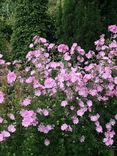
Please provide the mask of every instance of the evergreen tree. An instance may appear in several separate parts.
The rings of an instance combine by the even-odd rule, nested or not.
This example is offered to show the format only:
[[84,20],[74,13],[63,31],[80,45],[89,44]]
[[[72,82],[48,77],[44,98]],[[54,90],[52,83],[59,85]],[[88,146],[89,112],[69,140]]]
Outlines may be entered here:
[[63,19],[62,17],[63,30],[64,34],[63,32],[63,42],[65,42],[69,44],[73,43],[74,38],[73,38],[75,30],[75,26],[76,22],[75,19],[76,21],[75,17],[76,19],[75,14],[75,5],[77,5],[77,1],[75,0],[65,0],[63,4]]
[[63,37],[63,23],[62,22],[63,14],[62,10],[63,12],[62,4],[62,0],[59,0],[57,4],[56,18],[56,37],[58,41],[58,42],[62,42],[64,40]]
[[86,0],[82,0],[77,3],[77,7],[75,9],[75,23],[74,21],[75,28],[73,34],[73,42],[77,42],[76,41],[87,50],[92,49],[94,45],[94,41],[98,39],[99,35],[101,35],[103,32],[103,25],[101,21],[100,10],[99,11],[98,6],[95,0],[91,0],[87,1]]
[[4,27],[4,23],[0,18],[0,53],[4,53],[2,52],[7,50],[6,47],[6,41],[5,36],[3,32]]
[[[62,19],[62,23],[60,27],[62,27],[63,32],[61,35],[61,37],[58,37],[58,40],[64,42],[69,43],[67,44],[72,44],[73,42],[77,42],[87,50],[91,48],[93,45],[93,43],[103,31],[103,26],[102,26],[100,13],[96,0],[88,0],[90,1],[84,0],[64,0],[63,11]],[[59,27],[58,29],[60,29]]]
[[48,0],[17,0],[17,4],[15,16],[16,20],[14,25],[12,38],[11,43],[12,41],[12,46],[13,58],[16,59],[23,59],[26,53],[28,52],[29,48],[30,47],[28,47],[32,39],[35,35],[39,35],[45,37],[47,37],[47,34],[50,38],[54,36],[52,36],[50,35],[51,27],[51,22],[49,17],[47,13],[48,5]]
[[111,24],[117,24],[117,0],[110,0],[112,1],[106,0],[98,0],[98,4],[101,11],[102,20],[105,26],[106,27]]
[[12,32],[10,25],[7,23],[6,15],[7,13],[6,14],[6,9],[3,7],[6,5],[4,5],[6,2],[6,0],[1,0],[0,3],[0,53],[1,53],[3,54],[5,59],[9,59],[10,53],[10,36]]

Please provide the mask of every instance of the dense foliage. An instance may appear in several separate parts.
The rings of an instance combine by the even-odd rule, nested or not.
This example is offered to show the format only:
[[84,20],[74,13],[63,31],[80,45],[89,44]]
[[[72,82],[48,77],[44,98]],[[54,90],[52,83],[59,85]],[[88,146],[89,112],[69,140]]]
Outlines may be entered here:
[[12,46],[13,58],[20,58],[24,59],[25,53],[26,55],[27,50],[29,50],[28,46],[31,40],[31,38],[38,34],[48,38],[48,39],[52,40],[53,36],[53,35],[50,30],[54,31],[52,25],[52,19],[49,17],[47,12],[48,8],[48,0],[18,0],[16,9],[15,14],[15,19],[16,19],[13,30],[12,41]]
[[[98,8],[96,1],[91,1],[79,0],[81,1],[73,0],[64,0],[64,1],[59,3],[57,15],[57,29],[58,27],[57,35],[60,42],[63,41],[69,44],[71,44],[76,41],[77,41],[83,46],[87,49],[91,47],[92,47],[92,45],[93,41],[97,39],[98,35],[102,32],[103,28],[101,21],[100,12],[100,11]],[[60,5],[62,5],[62,10],[60,9]],[[61,16],[61,12],[62,14],[62,19]],[[59,24],[60,26],[60,27],[58,26]],[[63,31],[63,33],[60,32]],[[62,30],[61,28],[62,26]],[[64,4],[61,4],[62,3]]]
[[[99,40],[95,41],[96,50],[94,51],[90,50],[86,53],[76,42],[70,47],[65,44],[56,45],[52,43],[50,43],[44,38],[37,36],[33,37],[33,43],[29,44],[31,49],[26,56],[26,62],[22,66],[22,62],[17,60],[10,62],[6,62],[1,54],[0,57],[1,74],[0,81],[0,125],[0,133],[1,151],[5,156],[18,155],[26,156],[27,155],[38,156],[36,155],[45,156],[60,156],[69,155],[78,156],[109,155],[109,151],[116,149],[117,145],[116,138],[117,134],[117,114],[116,109],[117,105],[116,101],[117,91],[117,68],[116,64],[117,50],[117,26],[113,25],[109,26],[109,31],[113,33],[110,39],[106,40],[104,35],[101,35]],[[59,59],[58,63],[51,56],[52,51],[56,51]],[[81,67],[83,63],[85,67]],[[97,55],[94,54],[97,50]]]
[[10,51],[10,35],[12,34],[12,30],[10,26],[7,22],[0,18],[0,51],[3,55],[4,53],[5,58],[8,59],[9,59],[11,54]]
[[117,6],[117,1],[115,0],[107,1],[109,0],[98,0],[98,2],[97,0],[98,4],[101,14],[103,24],[104,22],[105,29],[107,25],[114,24],[117,22],[117,8],[116,10]]
[[11,46],[10,42],[12,33],[12,27],[14,24],[14,15],[15,3],[16,5],[15,1],[11,0],[2,0],[4,1],[0,1],[0,49],[1,53],[4,53],[4,57],[8,60],[11,59],[11,54],[12,56],[11,50]]
[[56,33],[58,40],[59,43],[64,42],[70,45],[74,42],[76,42],[76,41],[87,50],[88,50],[92,47],[93,50],[93,41],[97,39],[99,34],[100,35],[103,31],[103,33],[107,33],[106,29],[107,25],[114,24],[116,24],[117,22],[117,1],[115,0],[110,1],[106,0],[88,0],[90,1],[84,0],[58,0],[57,12],[56,19],[57,32]]

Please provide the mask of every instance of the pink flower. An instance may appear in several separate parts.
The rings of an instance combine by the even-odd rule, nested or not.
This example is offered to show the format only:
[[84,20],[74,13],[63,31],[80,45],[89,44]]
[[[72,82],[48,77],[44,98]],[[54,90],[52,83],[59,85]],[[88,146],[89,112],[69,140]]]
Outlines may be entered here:
[[33,115],[35,113],[33,111],[29,110],[24,110],[24,109],[20,111],[21,116],[24,117],[28,117]]
[[72,45],[70,50],[70,54],[73,55],[75,51],[76,46],[77,48],[77,43],[73,43],[73,45]]
[[8,131],[12,133],[14,133],[16,131],[16,127],[13,125],[9,125],[8,127]]
[[79,92],[78,90],[79,95],[83,97],[87,97],[88,96],[88,92],[87,88],[83,87],[85,88],[81,87],[83,88],[79,88]]
[[80,63],[84,62],[84,58],[80,56],[78,56],[77,59]]
[[24,81],[28,84],[29,84],[33,82],[34,78],[35,77],[31,76]]
[[112,48],[117,48],[117,42],[115,40],[109,44],[109,47]]
[[90,91],[89,89],[89,94],[93,96],[97,95],[97,90],[95,89],[91,89]]
[[84,108],[85,104],[84,106],[84,102],[80,100],[79,103],[78,103],[81,108]]
[[66,101],[62,101],[61,104],[62,107],[66,107],[68,104],[68,102]]
[[44,116],[48,116],[49,115],[49,111],[47,109],[43,109],[42,112]]
[[111,92],[114,88],[114,84],[113,83],[109,83],[108,86],[109,90],[111,90]]
[[105,57],[105,52],[104,51],[100,51],[99,54],[99,55],[103,57],[104,55]]
[[[36,58],[40,57],[41,53],[40,49],[32,51],[32,55]],[[36,59],[32,59],[32,62],[35,63]]]
[[83,116],[85,112],[84,109],[81,109],[77,111],[77,115],[81,117]]
[[61,130],[63,131],[67,130],[68,126],[65,122],[62,126],[61,124]]
[[1,65],[5,64],[5,60],[1,59],[0,60],[0,65]]
[[38,96],[38,98],[41,94],[41,92],[38,88],[36,91],[35,89],[35,96]]
[[102,126],[98,126],[97,128],[96,126],[96,130],[98,133],[102,133],[103,131]]
[[78,52],[80,55],[84,55],[85,53],[85,51],[79,46],[76,48]]
[[50,62],[49,65],[51,68],[56,69],[57,67],[58,65],[59,67],[59,64],[55,62]]
[[14,114],[10,113],[9,115],[8,113],[8,117],[12,120],[15,120],[15,118]]
[[115,132],[113,131],[107,130],[109,131],[105,132],[105,139],[104,137],[103,141],[107,146],[110,146],[114,143],[113,138],[115,134]]
[[4,101],[4,98],[5,94],[1,91],[0,92],[0,103],[1,105]]
[[99,121],[95,121],[96,128],[97,127],[101,126],[100,125]]
[[9,71],[7,75],[7,80],[8,84],[12,84],[16,79],[16,76],[15,72],[13,72]]
[[69,49],[69,47],[68,46],[64,44],[60,44],[58,47],[58,51],[64,53],[66,53]]
[[90,59],[94,56],[94,52],[93,51],[89,51],[89,52],[85,54],[88,59]]
[[44,143],[47,147],[50,143],[50,140],[46,139],[45,138]]
[[6,138],[10,137],[10,133],[9,132],[4,130],[3,132],[2,130],[3,137]]
[[93,64],[91,64],[89,65],[84,68],[86,72],[87,71],[90,71],[96,66]]
[[87,106],[90,107],[92,107],[93,104],[91,100],[88,100],[87,102]]
[[90,74],[85,74],[85,76],[83,78],[84,82],[87,82],[92,79],[92,75]]
[[55,80],[51,78],[47,78],[44,83],[46,89],[47,88],[49,88],[47,89],[52,88],[56,86]]
[[27,56],[26,54],[26,59],[28,59],[28,61],[32,61],[31,60],[33,56],[33,54],[31,50],[30,52],[28,52]]
[[67,53],[65,53],[64,56],[64,60],[69,61],[71,58],[71,56]]
[[79,122],[78,118],[75,116],[72,117],[73,124],[78,124]]
[[100,116],[101,115],[98,114],[90,116],[91,121],[95,122],[98,121],[98,120]]
[[39,40],[42,44],[48,43],[46,42],[48,41],[44,38],[40,37]]
[[31,103],[31,99],[27,97],[28,98],[26,98],[22,101],[21,105],[26,106],[30,105]]
[[63,131],[67,131],[72,132],[72,127],[71,126],[66,124],[65,122],[62,126],[61,124],[61,130]]
[[47,126],[43,124],[40,124],[38,127],[38,131],[43,133],[45,134],[49,133],[49,130],[50,132],[53,128],[53,126],[51,125],[47,125]]
[[23,118],[22,122],[22,126],[26,127],[33,126],[31,125],[36,126],[37,125],[37,121],[36,114],[34,111],[30,110],[23,110],[21,111],[20,112],[20,113]]
[[104,142],[106,146],[110,146],[113,145],[114,141],[113,140],[109,138],[108,140],[108,138],[104,138],[103,141]]
[[102,78],[107,79],[111,78],[111,73],[108,71],[102,74]]
[[30,67],[26,67],[25,70],[27,72],[29,72],[31,68]]
[[117,33],[117,25],[111,25],[108,27],[108,31],[109,31],[113,33]]
[[111,123],[107,123],[106,126],[106,127],[109,131],[112,127]]
[[99,47],[103,45],[104,45],[105,42],[104,35],[101,35],[99,40],[95,41],[95,45],[99,46]]
[[38,108],[36,112],[42,115],[42,113],[43,109],[39,108]]
[[52,50],[54,48],[55,44],[53,43],[51,43],[50,45],[49,43],[48,50]]
[[22,126],[27,127],[31,126],[33,124],[31,124],[33,121],[33,119],[29,117],[30,118],[24,118],[22,121]]
[[76,108],[74,106],[70,106],[70,109],[73,110]]

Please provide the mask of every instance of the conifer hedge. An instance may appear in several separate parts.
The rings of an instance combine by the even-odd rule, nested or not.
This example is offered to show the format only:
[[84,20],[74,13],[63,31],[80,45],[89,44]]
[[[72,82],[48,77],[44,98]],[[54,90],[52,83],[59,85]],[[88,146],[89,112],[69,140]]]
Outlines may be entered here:
[[[66,42],[67,44],[71,44],[74,42],[78,42],[81,46],[85,47],[86,50],[90,49],[93,45],[92,46],[93,41],[97,39],[99,35],[103,32],[103,25],[101,21],[101,17],[99,8],[98,7],[98,3],[94,0],[88,0],[90,1],[84,0],[65,0],[60,3],[59,1],[59,3],[56,21],[57,25],[57,32],[58,41],[61,42]],[[60,8],[61,4],[62,6],[62,11]],[[59,26],[60,24],[60,27],[58,27]],[[62,29],[62,34],[61,32]]]
[[[48,8],[48,0],[18,0],[17,3],[17,5],[15,13],[15,23],[14,25],[12,39],[11,38],[12,47],[13,59],[23,59],[26,53],[28,52],[29,48],[29,44],[32,39],[35,35],[39,35],[45,37],[49,39],[52,39],[53,35],[53,31],[52,24],[53,24],[52,20],[49,16],[47,12]],[[50,32],[52,29],[52,33]]]

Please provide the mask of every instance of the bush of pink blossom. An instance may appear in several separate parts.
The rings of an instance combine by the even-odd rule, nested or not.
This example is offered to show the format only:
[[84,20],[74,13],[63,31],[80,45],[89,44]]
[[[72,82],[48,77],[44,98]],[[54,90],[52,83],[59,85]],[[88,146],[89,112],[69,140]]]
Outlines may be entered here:
[[[52,146],[53,148],[57,146],[59,150],[58,155],[77,155],[78,153],[82,156],[82,152],[84,151],[91,156],[92,151],[97,149],[99,154],[117,147],[117,105],[116,99],[117,95],[117,66],[116,62],[117,52],[117,25],[111,25],[108,29],[112,34],[111,38],[107,40],[105,39],[105,35],[101,35],[99,40],[95,41],[96,51],[91,50],[87,52],[76,43],[69,47],[65,44],[57,45],[50,43],[45,39],[37,36],[34,37],[33,41],[30,45],[31,51],[28,52],[26,56],[26,61],[22,67],[22,62],[16,60],[11,62],[7,62],[4,60],[2,55],[0,55],[0,70],[2,74],[0,76],[0,135],[1,148],[6,143],[10,141],[15,142],[20,144],[19,148],[24,147],[29,150],[28,143],[32,146],[34,140],[36,147],[36,139],[39,145],[41,143],[40,148],[47,148],[52,152]],[[22,133],[22,137],[27,138],[27,143],[25,139],[21,144],[18,139],[18,133]],[[32,134],[34,133],[26,133],[30,128],[32,132],[37,131],[35,139]],[[54,58],[53,53],[56,53],[57,61]],[[22,155],[26,155],[25,151],[23,151]],[[56,153],[53,152],[54,156]]]

